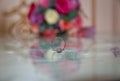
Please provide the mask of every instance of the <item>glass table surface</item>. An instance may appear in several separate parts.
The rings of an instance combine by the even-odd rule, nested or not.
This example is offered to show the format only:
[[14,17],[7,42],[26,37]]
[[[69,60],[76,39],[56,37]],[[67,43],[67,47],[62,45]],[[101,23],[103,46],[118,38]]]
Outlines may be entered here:
[[[0,39],[0,67],[0,79],[3,81],[27,81],[25,80],[34,81],[57,81],[61,80],[64,81],[69,80],[73,81],[78,80],[78,81],[89,80],[96,80],[94,81],[101,80],[105,80],[103,81],[110,80],[115,80],[119,79],[120,73],[120,71],[119,66],[120,68],[119,62],[120,64],[119,52],[120,44],[119,39],[115,39],[111,38],[109,39],[105,39],[97,38],[93,43],[93,40],[85,39],[81,39],[80,38],[79,43],[83,45],[83,47],[79,47],[80,49],[77,47],[70,46],[61,53],[59,55],[59,53],[55,55],[51,59],[51,54],[56,52],[57,51],[53,51],[51,47],[46,50],[48,51],[45,51],[45,55],[46,55],[44,59],[38,54],[37,58],[31,55],[32,46],[35,44],[34,40],[24,40],[24,42],[19,40],[11,40],[4,37]],[[37,50],[33,50],[40,52],[40,44],[39,47],[36,47]],[[75,57],[76,55],[77,59],[75,59],[71,57]],[[71,41],[75,44],[76,41]]]

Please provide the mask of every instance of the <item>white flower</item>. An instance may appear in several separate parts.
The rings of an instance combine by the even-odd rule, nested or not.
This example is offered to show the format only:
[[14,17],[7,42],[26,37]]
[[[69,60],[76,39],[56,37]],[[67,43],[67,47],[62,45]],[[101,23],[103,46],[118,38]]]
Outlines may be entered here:
[[50,9],[46,11],[45,15],[45,19],[47,23],[51,25],[57,23],[59,19],[59,15],[56,10],[52,9]]

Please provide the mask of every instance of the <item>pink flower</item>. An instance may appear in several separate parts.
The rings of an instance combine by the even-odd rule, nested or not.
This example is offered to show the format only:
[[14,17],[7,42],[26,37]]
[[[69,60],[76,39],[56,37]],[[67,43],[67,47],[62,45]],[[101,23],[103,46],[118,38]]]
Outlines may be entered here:
[[35,11],[31,14],[30,19],[31,24],[38,25],[42,24],[44,21],[44,15],[42,13],[38,12],[35,12]]
[[47,8],[49,4],[49,0],[37,0],[40,2],[38,2],[41,7],[46,8]]
[[82,17],[79,15],[77,16],[75,17],[77,18],[75,18],[71,21],[72,27],[81,28],[83,23],[82,21]]
[[80,9],[80,5],[79,0],[69,0],[70,4],[71,4],[70,7],[73,11],[75,9],[79,10]]
[[41,25],[39,24],[43,23],[44,19],[44,15],[42,13],[38,12],[36,12],[37,9],[35,4],[33,3],[32,3],[29,10],[28,14],[28,18],[29,18],[31,24],[36,25]]
[[70,4],[69,0],[56,0],[56,2],[55,7],[58,12],[58,13],[63,14],[68,14],[70,11]]

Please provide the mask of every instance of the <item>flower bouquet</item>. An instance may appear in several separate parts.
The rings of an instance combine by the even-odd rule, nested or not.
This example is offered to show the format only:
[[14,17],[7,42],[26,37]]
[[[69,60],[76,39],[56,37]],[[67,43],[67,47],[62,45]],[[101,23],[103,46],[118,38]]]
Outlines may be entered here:
[[81,10],[79,0],[36,0],[36,2],[31,5],[28,15],[28,18],[30,22],[31,26],[31,31],[41,37],[46,37],[49,39],[53,38],[55,39],[49,42],[38,38],[33,40],[30,50],[30,57],[35,66],[37,66],[39,71],[44,73],[47,75],[54,77],[58,80],[63,81],[62,79],[69,77],[70,74],[74,74],[78,72],[80,68],[80,53],[83,53],[84,51],[82,48],[82,46],[81,39],[74,39],[64,40],[64,39],[60,37],[55,37],[58,36],[65,36],[67,37],[72,36],[85,38],[86,37],[92,37],[93,33],[93,28],[84,28],[82,25],[82,18],[79,11]]
[[70,34],[69,30],[76,30],[73,32],[77,33],[77,31],[81,28],[82,24],[82,20],[81,16],[79,12],[80,8],[80,5],[79,0],[36,0],[36,2],[31,4],[31,6],[29,10],[28,17],[29,21],[31,25],[31,31],[36,34],[40,36],[49,37],[64,36]]

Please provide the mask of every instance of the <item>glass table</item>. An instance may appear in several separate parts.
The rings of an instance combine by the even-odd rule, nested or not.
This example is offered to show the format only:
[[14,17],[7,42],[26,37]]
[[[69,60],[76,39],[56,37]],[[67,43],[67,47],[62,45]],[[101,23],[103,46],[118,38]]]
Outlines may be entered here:
[[[73,81],[77,80],[81,81],[86,80],[105,80],[103,81],[110,80],[115,80],[119,79],[120,73],[120,68],[119,70],[120,64],[119,66],[120,61],[119,54],[119,43],[120,45],[119,39],[115,40],[112,37],[110,40],[102,38],[97,38],[93,43],[93,40],[87,39],[80,39],[79,42],[81,46],[80,45],[78,49],[77,43],[76,45],[74,44],[78,41],[74,40],[74,41],[71,39],[68,41],[65,42],[73,41],[69,44],[72,45],[67,47],[62,53],[58,54],[57,54],[52,57],[52,54],[56,52],[50,47],[44,47],[47,43],[41,47],[40,46],[40,42],[38,39],[26,40],[23,42],[24,41],[14,40],[10,40],[6,38],[1,38],[0,41],[0,66],[1,66],[0,71],[0,75],[1,75],[0,79],[3,81],[20,81],[18,80],[27,81],[25,80],[34,81],[57,81],[61,80],[64,81],[69,80]],[[40,54],[41,50],[41,48],[44,48],[45,56],[44,56]],[[36,54],[32,56],[31,53],[32,51],[37,52]],[[42,42],[44,42],[45,41],[40,41]],[[76,49],[77,47],[77,51]],[[36,56],[37,54],[37,58]]]

